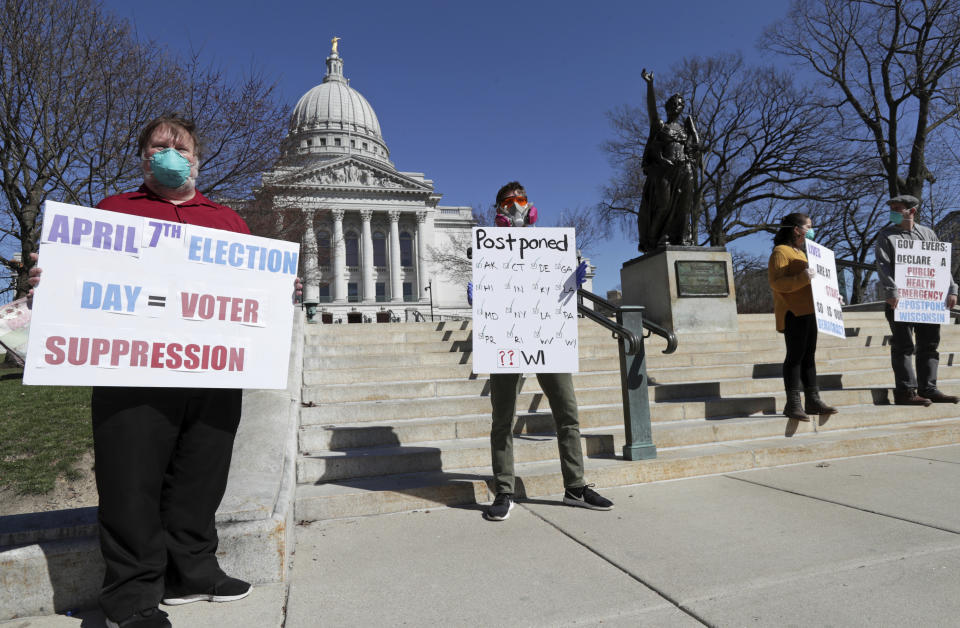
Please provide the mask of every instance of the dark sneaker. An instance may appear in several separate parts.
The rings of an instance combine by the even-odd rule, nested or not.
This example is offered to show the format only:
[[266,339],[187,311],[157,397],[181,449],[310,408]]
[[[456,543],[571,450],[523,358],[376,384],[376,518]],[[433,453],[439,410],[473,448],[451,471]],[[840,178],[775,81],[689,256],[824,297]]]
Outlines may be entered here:
[[563,499],[563,503],[568,505],[582,507],[595,510],[609,510],[613,508],[613,502],[603,497],[591,488],[594,484],[590,484],[583,487],[571,488],[566,489]]
[[198,601],[221,602],[228,602],[241,599],[249,595],[253,588],[250,584],[236,578],[228,577],[206,591],[201,593],[182,595],[171,595],[163,598],[162,602],[166,605],[182,605]]
[[956,404],[960,399],[956,396],[946,394],[936,389],[922,392],[922,397],[929,399],[932,403],[951,403]]
[[910,389],[904,390],[894,390],[894,404],[900,405],[931,406],[931,400],[923,396],[918,395],[916,389]]
[[485,518],[492,521],[502,521],[508,518],[510,513],[514,506],[513,494],[509,493],[498,493],[490,507],[484,513]]
[[155,607],[142,610],[118,622],[105,618],[107,628],[171,628],[172,625],[168,619],[167,613]]

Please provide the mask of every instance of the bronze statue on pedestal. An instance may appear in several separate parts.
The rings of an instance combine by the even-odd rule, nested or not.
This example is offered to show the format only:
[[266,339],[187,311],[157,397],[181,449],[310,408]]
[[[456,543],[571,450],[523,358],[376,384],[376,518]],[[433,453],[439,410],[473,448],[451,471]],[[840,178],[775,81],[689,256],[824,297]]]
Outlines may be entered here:
[[685,103],[681,94],[674,94],[665,102],[666,122],[658,117],[653,73],[644,69],[641,76],[647,84],[647,104],[650,121],[650,133],[642,159],[642,168],[646,177],[638,219],[638,249],[645,253],[665,244],[682,245],[694,245],[691,218],[697,202],[697,177],[700,142],[692,117],[688,115],[681,123],[680,119]]

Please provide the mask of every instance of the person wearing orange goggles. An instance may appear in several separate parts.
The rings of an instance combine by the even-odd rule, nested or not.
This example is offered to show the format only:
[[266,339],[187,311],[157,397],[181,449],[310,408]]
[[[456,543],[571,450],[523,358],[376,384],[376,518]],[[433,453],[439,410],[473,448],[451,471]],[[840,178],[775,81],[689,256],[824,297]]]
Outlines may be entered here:
[[538,216],[536,207],[530,204],[525,192],[516,181],[508,185],[517,185],[496,201],[497,214],[495,220],[496,225],[502,227],[523,227],[535,224]]
[[[571,373],[537,373],[536,377],[544,394],[548,399],[556,427],[561,469],[565,492],[562,500],[564,504],[596,510],[609,510],[613,508],[613,502],[600,495],[584,480],[584,466],[577,404]],[[517,397],[524,381],[518,373],[493,373],[489,377],[492,414],[491,437],[491,454],[496,496],[493,502],[484,512],[484,517],[491,521],[502,521],[508,518],[514,504],[515,479],[512,439]],[[515,181],[502,186],[496,197],[496,225],[502,227],[523,227],[535,224],[538,210],[529,203],[523,186]],[[586,262],[581,262],[576,271],[578,285],[582,284],[586,274]],[[468,284],[468,298],[472,301],[472,284]]]

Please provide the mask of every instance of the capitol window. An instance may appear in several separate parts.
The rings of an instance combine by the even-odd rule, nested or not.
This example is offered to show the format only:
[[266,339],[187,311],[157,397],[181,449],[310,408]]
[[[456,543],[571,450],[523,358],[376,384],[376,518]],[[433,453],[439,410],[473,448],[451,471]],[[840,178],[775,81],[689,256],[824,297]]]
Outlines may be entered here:
[[342,143],[340,138],[336,138],[334,139],[335,145],[337,147],[341,146],[341,142]]
[[399,237],[400,241],[400,251],[401,267],[413,267],[413,242],[411,234],[407,232],[402,232]]
[[356,144],[355,140],[352,140],[351,138],[350,143],[351,148],[356,148]]
[[346,265],[349,267],[359,267],[359,242],[357,234],[351,230],[345,235]]
[[319,142],[321,147],[325,147],[327,143],[326,140],[326,138],[320,138]]
[[318,254],[318,259],[320,266],[329,266],[331,258],[330,249],[330,233],[327,231],[320,231],[317,236]]
[[386,246],[386,235],[382,232],[377,231],[373,235],[373,263],[375,267],[384,267],[387,265]]
[[362,146],[364,151],[368,150],[368,144],[367,142],[363,142]]

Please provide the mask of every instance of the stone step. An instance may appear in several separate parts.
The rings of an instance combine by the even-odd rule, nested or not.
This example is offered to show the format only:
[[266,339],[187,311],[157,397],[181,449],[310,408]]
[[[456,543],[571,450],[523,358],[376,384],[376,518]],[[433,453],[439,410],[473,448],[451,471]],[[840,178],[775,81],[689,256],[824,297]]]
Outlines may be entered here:
[[[467,331],[472,331],[472,320],[459,321],[373,324],[366,325],[350,324],[331,325],[313,324],[305,326],[305,336],[329,337],[334,336],[342,338],[375,336],[389,333],[404,334],[437,332],[441,333]],[[742,314],[737,317],[739,330],[751,330],[775,327],[775,319],[773,313],[767,314]],[[845,312],[843,321],[847,327],[854,327],[875,324],[886,324],[883,312]],[[580,318],[580,326],[598,326],[594,323]]]
[[[430,418],[489,412],[489,398],[475,394],[461,396],[423,397],[408,399],[322,403],[314,407],[304,407],[301,412],[301,425],[336,424],[380,421],[392,419]],[[713,380],[665,382],[658,371],[656,385],[650,387],[650,400],[657,402],[714,399],[741,396],[773,395],[782,391],[782,380],[777,376],[762,377],[718,378]],[[824,390],[846,388],[872,388],[889,386],[893,375],[888,367],[881,366],[877,368],[836,373],[819,373],[818,384]],[[581,389],[576,392],[579,406],[622,403],[622,394],[618,383],[612,386]],[[536,385],[536,379],[528,377],[518,397],[517,407],[522,411],[532,411],[541,406],[546,407],[547,401]],[[943,381],[956,376],[958,366],[951,367],[943,366],[941,370]],[[671,375],[697,379],[697,370],[679,370]],[[949,390],[951,384],[942,383]],[[479,381],[470,383],[479,387]]]
[[[398,363],[412,366],[454,364],[471,364],[471,351],[463,344],[447,346],[441,343],[428,343],[423,345],[422,350],[411,352],[405,345],[387,346],[381,349],[371,346],[371,353],[365,353],[355,348],[352,352],[343,347],[335,348],[336,355],[321,355],[322,351],[318,347],[306,348],[305,370],[352,368],[375,368]],[[773,332],[751,336],[725,336],[723,340],[715,339],[696,342],[681,338],[677,352],[664,357],[681,360],[683,356],[740,352],[784,352],[783,337]],[[818,354],[827,349],[846,347],[881,348],[887,346],[888,334],[878,330],[874,333],[853,336],[843,339],[822,335],[818,338]],[[617,343],[610,337],[604,343],[580,345],[580,358],[605,356],[614,357],[618,355]],[[646,342],[646,351],[649,356],[659,355],[666,344],[659,337],[651,336]],[[952,334],[943,333],[941,343],[946,349],[960,343],[960,330]]]
[[[303,387],[303,399],[321,404],[351,401],[418,399],[453,396],[488,396],[490,392],[489,378],[485,376],[478,376],[474,378],[431,380],[353,384],[338,384]],[[576,390],[600,387],[620,386],[620,374],[618,369],[598,372],[573,374],[573,381]],[[537,378],[531,375],[525,379],[524,388],[533,391],[541,391]]]
[[[960,418],[960,411],[952,404],[937,404],[928,408],[891,406],[840,406],[840,414],[809,422],[792,421],[780,416],[757,416],[706,421],[700,420],[653,424],[653,442],[659,447],[677,447],[791,435],[808,431],[870,428],[878,425]],[[443,469],[449,471],[465,467],[483,466],[489,459],[489,437],[461,438],[454,440],[423,441],[408,445],[320,451],[302,454],[298,461],[298,483],[311,483],[355,478]],[[585,456],[612,455],[622,450],[625,441],[623,426],[609,428],[584,428],[582,432],[583,449]],[[551,434],[518,435],[514,440],[514,456],[517,463],[548,459],[557,455],[556,438]]]
[[[487,376],[481,375],[459,379],[422,379],[416,374],[410,374],[410,379],[403,381],[354,384],[327,384],[303,387],[303,400],[321,404],[343,402],[434,398],[439,397],[477,395],[485,396],[489,394],[489,380]],[[715,366],[658,368],[647,371],[658,385],[704,380],[739,378],[780,378],[782,374],[782,363],[743,364]],[[586,388],[620,386],[620,373],[616,363],[610,361],[606,364],[612,370],[574,374],[574,386],[578,391]],[[859,370],[888,369],[890,358],[882,353],[875,352],[866,357],[836,359],[829,362],[830,368],[840,372]],[[536,377],[528,376],[523,387],[532,392],[540,390]],[[950,373],[954,367],[945,364],[942,368],[945,374]],[[359,378],[353,381],[371,381]]]
[[[403,445],[419,442],[485,437],[490,434],[490,408],[484,413],[428,419],[410,419],[350,424],[324,425],[306,425],[301,427],[299,444],[300,452]],[[780,391],[766,396],[738,396],[691,401],[651,403],[651,420],[654,424],[667,422],[744,417],[755,415],[778,415],[785,405],[785,392]],[[887,405],[892,397],[892,391],[884,388],[837,390],[824,391],[822,396],[826,402],[836,406],[862,406]],[[600,428],[616,428],[623,425],[624,420],[621,403],[584,406],[579,407],[580,424],[583,429]],[[535,434],[552,433],[554,426],[553,417],[547,407],[535,412],[519,412],[513,429],[516,434]]]
[[[447,343],[434,341],[434,342],[363,345],[354,346],[348,345],[333,345],[327,346],[313,345],[305,347],[304,352],[306,357],[310,359],[318,359],[360,355],[404,358],[410,355],[417,355],[427,353],[472,353],[472,343],[468,341],[462,341]],[[587,343],[579,342],[579,353],[581,357],[591,357],[595,355],[616,355],[618,344],[611,338],[598,338],[595,342]]]
[[[380,367],[327,369],[316,369],[303,372],[305,386],[348,384],[362,382],[368,383],[477,378],[486,376],[472,374],[472,363],[461,364],[462,356],[450,355],[447,364],[421,364],[414,368],[383,367],[379,359],[374,361]],[[781,364],[784,356],[784,347],[762,351],[744,351],[713,353],[662,354],[648,351],[647,358],[648,371],[653,375],[661,368],[700,366],[711,366],[723,364]],[[873,358],[880,356],[889,362],[889,347],[877,345],[868,347],[848,345],[834,347],[819,348],[817,354],[818,363],[825,366],[830,360],[869,356]],[[619,358],[581,358],[579,367],[581,373],[612,370],[619,370]],[[951,365],[958,360],[958,354],[950,351],[941,351],[941,365]]]
[[[960,443],[960,420],[950,420],[893,425],[868,429],[823,431],[797,434],[790,438],[779,437],[659,450],[656,460],[626,461],[610,456],[586,458],[586,479],[600,489],[658,481],[848,457]],[[487,502],[493,498],[487,483],[492,474],[488,466],[448,471],[434,471],[337,481],[317,485],[305,484],[297,487],[295,517],[299,522],[401,512],[417,509]],[[516,465],[518,497],[533,498],[559,494],[563,486],[556,458],[550,460]]]

